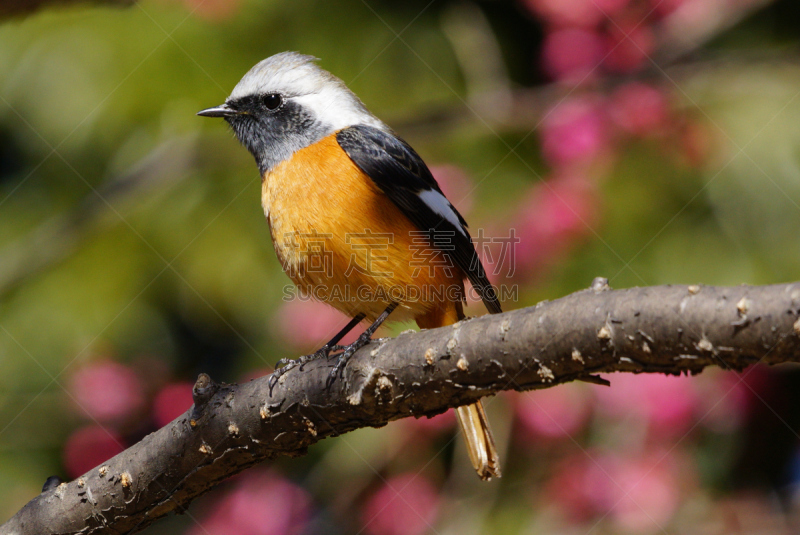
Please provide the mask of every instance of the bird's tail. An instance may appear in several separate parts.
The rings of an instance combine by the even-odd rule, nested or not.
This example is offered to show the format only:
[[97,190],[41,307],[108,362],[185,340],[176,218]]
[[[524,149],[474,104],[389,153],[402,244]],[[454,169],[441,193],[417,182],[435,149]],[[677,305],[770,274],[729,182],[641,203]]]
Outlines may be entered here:
[[501,474],[500,464],[494,441],[483,406],[480,400],[472,405],[457,407],[456,412],[461,429],[465,439],[470,460],[478,475],[483,480],[489,480],[493,477],[499,478]]
[[[462,433],[465,439],[470,460],[478,475],[483,481],[501,477],[501,468],[493,436],[482,403],[479,399],[476,403],[456,408],[456,413]],[[417,318],[417,322],[420,328],[435,328],[453,324],[465,318],[461,302],[453,302],[453,307],[445,311],[439,311]]]

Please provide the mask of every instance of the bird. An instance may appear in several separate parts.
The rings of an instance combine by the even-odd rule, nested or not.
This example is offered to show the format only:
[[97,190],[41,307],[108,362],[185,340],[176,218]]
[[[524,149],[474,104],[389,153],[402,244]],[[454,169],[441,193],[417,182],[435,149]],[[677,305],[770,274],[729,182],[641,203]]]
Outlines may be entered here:
[[[445,196],[428,167],[414,149],[367,109],[363,102],[339,78],[317,65],[318,58],[296,52],[281,52],[259,62],[242,77],[223,104],[200,111],[198,116],[224,118],[240,142],[254,156],[262,181],[261,201],[275,250],[283,268],[300,292],[331,305],[353,319],[318,351],[291,362],[303,364],[316,358],[339,356],[328,378],[332,381],[354,353],[369,342],[376,329],[391,315],[393,320],[414,320],[421,330],[451,325],[463,320],[464,280],[468,279],[490,313],[503,312],[473,243],[464,219]],[[481,400],[455,409],[466,442],[468,455],[479,477],[485,481],[502,475],[495,443]],[[351,345],[337,345],[348,332],[364,321],[372,322]],[[276,374],[292,367],[279,365]]]

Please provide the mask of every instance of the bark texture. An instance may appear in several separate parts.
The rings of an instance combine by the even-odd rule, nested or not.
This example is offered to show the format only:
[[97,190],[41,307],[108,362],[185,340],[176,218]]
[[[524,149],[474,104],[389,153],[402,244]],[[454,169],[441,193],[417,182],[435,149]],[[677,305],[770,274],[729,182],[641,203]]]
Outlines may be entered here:
[[299,456],[319,440],[366,426],[379,427],[399,417],[434,415],[500,391],[544,388],[574,380],[602,382],[594,373],[625,372],[697,373],[710,364],[738,371],[758,361],[770,364],[800,361],[800,283],[757,287],[667,286],[612,290],[599,278],[590,289],[524,309],[462,321],[453,326],[377,340],[358,352],[329,390],[324,386],[333,361],[315,361],[285,373],[270,392],[269,376],[238,385],[218,385],[202,374],[195,386],[195,405],[186,414],[82,477],[42,492],[0,528],[0,534],[130,533],[139,531],[160,517],[180,509],[224,479],[266,459],[280,455]]

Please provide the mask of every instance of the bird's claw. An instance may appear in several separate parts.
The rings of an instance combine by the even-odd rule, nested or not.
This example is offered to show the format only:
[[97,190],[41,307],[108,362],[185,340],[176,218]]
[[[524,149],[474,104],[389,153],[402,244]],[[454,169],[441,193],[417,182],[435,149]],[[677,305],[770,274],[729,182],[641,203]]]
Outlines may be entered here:
[[311,354],[302,356],[298,358],[296,362],[299,366],[300,371],[303,371],[304,366],[308,363],[314,360],[323,358],[327,358],[331,348],[324,347]]
[[330,388],[338,375],[343,369],[352,356],[360,349],[366,345],[371,341],[371,333],[365,332],[351,344],[347,346],[335,346],[330,349],[341,352],[337,354],[337,360],[326,381],[326,389]]
[[343,369],[346,364],[355,353],[371,341],[371,332],[366,331],[350,345],[340,345],[324,346],[312,354],[300,356],[296,359],[280,359],[276,364],[275,369],[269,380],[270,396],[275,385],[285,373],[296,367],[303,371],[303,367],[308,363],[314,360],[324,358],[337,357],[336,363],[326,379],[326,388],[330,388],[337,376]]
[[295,362],[294,360],[287,358],[282,358],[276,363],[275,368],[275,370],[281,369]]
[[299,367],[300,371],[303,371],[303,368],[307,363],[319,358],[327,357],[336,346],[332,348],[326,346],[311,354],[301,356],[296,359],[281,358],[276,364],[275,368],[269,380],[270,396],[274,387],[283,375],[295,367]]

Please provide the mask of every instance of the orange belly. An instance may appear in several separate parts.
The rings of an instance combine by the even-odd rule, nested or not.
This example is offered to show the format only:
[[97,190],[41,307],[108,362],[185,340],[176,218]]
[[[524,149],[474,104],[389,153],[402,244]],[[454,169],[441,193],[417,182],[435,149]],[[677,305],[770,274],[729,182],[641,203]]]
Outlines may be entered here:
[[393,319],[411,318],[435,321],[434,317],[451,314],[456,306],[460,312],[460,296],[463,292],[463,272],[448,261],[374,183],[349,159],[332,135],[298,152],[265,174],[262,186],[262,204],[268,219],[275,249],[285,271],[302,292],[331,305],[350,316],[363,313],[372,321],[392,302],[400,303]]

